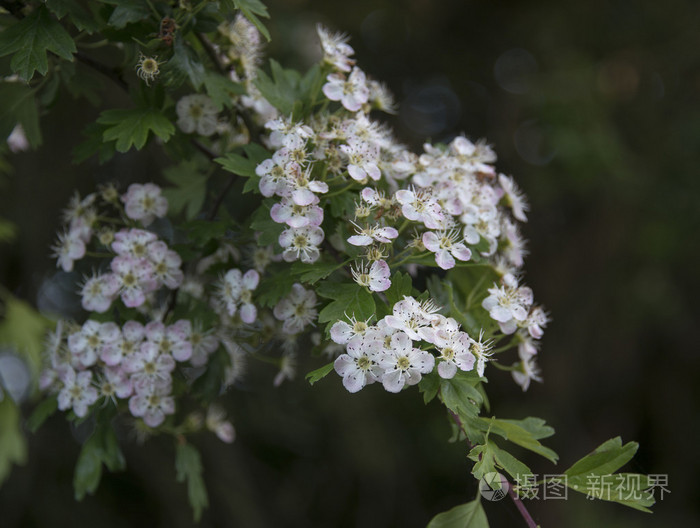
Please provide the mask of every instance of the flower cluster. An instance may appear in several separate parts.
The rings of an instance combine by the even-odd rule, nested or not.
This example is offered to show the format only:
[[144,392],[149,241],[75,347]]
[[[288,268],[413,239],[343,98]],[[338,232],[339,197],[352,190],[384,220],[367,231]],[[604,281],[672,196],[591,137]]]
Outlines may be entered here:
[[[445,379],[452,379],[458,371],[472,371],[476,363],[478,375],[483,376],[485,363],[489,357],[489,345],[476,340],[463,331],[457,321],[437,313],[437,307],[431,302],[420,303],[412,297],[407,296],[394,305],[392,314],[380,319],[375,326],[351,317],[349,322],[339,321],[332,326],[330,333],[333,341],[346,346],[346,352],[338,356],[334,363],[335,370],[343,379],[343,384],[348,391],[357,392],[365,386],[380,381],[388,392],[399,392],[404,386],[417,384],[424,374],[432,372],[436,364],[439,376]],[[436,354],[426,350],[420,345],[428,345]]]
[[189,320],[182,319],[168,326],[156,320],[144,325],[134,320],[127,321],[121,328],[113,322],[102,323],[89,319],[81,327],[63,332],[60,324],[49,357],[50,366],[43,371],[41,378],[41,389],[57,393],[59,409],[64,410],[72,409],[77,417],[86,416],[89,407],[100,399],[109,400],[116,404],[118,400],[128,400],[128,407],[132,415],[143,419],[144,423],[150,427],[156,427],[164,421],[166,416],[174,413],[175,405],[172,393],[172,373],[177,362],[185,362],[191,358],[193,349],[191,324]]

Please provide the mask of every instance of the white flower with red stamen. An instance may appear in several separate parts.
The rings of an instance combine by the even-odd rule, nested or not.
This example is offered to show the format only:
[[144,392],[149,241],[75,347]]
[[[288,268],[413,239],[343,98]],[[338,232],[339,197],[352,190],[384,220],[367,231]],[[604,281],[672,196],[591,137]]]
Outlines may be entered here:
[[125,194],[121,197],[121,201],[125,203],[125,211],[127,216],[132,219],[141,221],[145,225],[152,223],[155,218],[161,218],[166,215],[168,208],[168,203],[166,198],[162,196],[160,187],[152,183],[144,184],[131,184]]
[[290,262],[296,260],[300,260],[305,263],[313,263],[318,259],[320,254],[318,246],[323,242],[325,236],[323,230],[319,227],[313,227],[309,226],[300,228],[291,228],[287,229],[280,234],[278,241],[280,245],[284,250],[282,256],[285,261]]
[[387,263],[381,259],[372,263],[369,268],[364,264],[360,264],[355,268],[351,268],[352,275],[355,282],[361,286],[366,287],[375,292],[381,292],[385,291],[391,286],[390,273],[390,269]]
[[390,392],[399,393],[405,385],[414,385],[420,382],[422,375],[432,371],[436,361],[432,354],[413,347],[413,343],[409,335],[401,331],[391,336],[389,351],[385,351],[377,363],[384,371],[381,380],[385,389]]
[[83,417],[87,414],[88,407],[94,403],[98,398],[98,392],[92,385],[92,372],[88,370],[77,373],[71,368],[67,367],[61,371],[59,378],[63,383],[63,387],[58,395],[58,409],[65,410],[72,408],[76,416]]
[[462,261],[468,261],[471,257],[471,251],[461,241],[460,233],[456,231],[443,231],[436,233],[429,231],[423,234],[422,238],[423,244],[427,250],[435,253],[436,262],[440,268],[447,270],[455,267],[455,259]]
[[399,233],[394,227],[382,227],[378,224],[377,224],[363,228],[358,225],[353,223],[358,234],[352,236],[347,239],[350,244],[357,246],[368,246],[374,242],[385,243],[391,243],[393,239],[397,238]]
[[356,336],[347,343],[347,350],[345,354],[341,354],[334,362],[334,369],[343,379],[343,385],[351,393],[359,392],[364,386],[378,381],[383,373],[383,369],[379,366],[378,361],[383,354],[383,343],[368,333],[362,336]]
[[358,68],[354,68],[346,80],[345,75],[338,73],[332,73],[327,76],[327,82],[323,87],[323,92],[329,100],[338,101],[348,110],[354,112],[358,111],[369,99],[369,90],[364,72]]

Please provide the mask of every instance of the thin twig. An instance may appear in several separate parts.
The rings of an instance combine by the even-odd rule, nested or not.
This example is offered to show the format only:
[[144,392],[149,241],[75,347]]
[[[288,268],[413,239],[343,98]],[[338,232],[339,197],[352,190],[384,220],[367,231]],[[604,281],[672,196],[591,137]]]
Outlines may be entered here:
[[78,51],[74,55],[77,60],[109,78],[122,89],[128,93],[128,85],[121,76],[118,71],[105,65],[82,52]]
[[[537,524],[533,519],[522,501],[518,497],[516,493],[514,492],[512,483],[504,476],[504,477],[508,483],[509,488],[508,493],[509,497],[511,498],[519,512],[527,524],[528,528],[537,528]],[[465,435],[465,439],[470,450],[474,447],[469,440],[468,436],[459,416],[451,410],[447,409],[451,417],[455,422],[459,428]]]

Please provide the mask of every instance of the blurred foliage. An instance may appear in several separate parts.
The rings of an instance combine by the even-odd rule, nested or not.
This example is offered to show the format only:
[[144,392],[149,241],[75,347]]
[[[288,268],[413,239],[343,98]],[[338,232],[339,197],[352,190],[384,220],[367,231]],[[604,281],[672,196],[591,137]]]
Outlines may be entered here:
[[[531,240],[526,279],[555,318],[544,340],[540,358],[545,380],[522,397],[507,375],[490,383],[491,407],[496,416],[539,414],[558,429],[551,446],[561,456],[561,469],[614,433],[640,441],[635,471],[668,475],[671,494],[658,501],[652,518],[610,503],[592,506],[582,497],[527,504],[542,526],[607,527],[694,525],[700,519],[694,483],[700,468],[694,453],[699,435],[698,414],[698,347],[693,328],[700,319],[698,261],[700,134],[700,5],[689,0],[558,2],[485,2],[450,0],[363,1],[269,0],[270,54],[284,66],[307,68],[315,48],[314,24],[319,20],[351,35],[360,65],[395,92],[401,111],[389,121],[401,139],[415,147],[426,135],[439,142],[463,131],[472,138],[487,137],[499,155],[498,168],[515,176],[532,202],[527,234]],[[418,394],[358,394],[350,398],[337,383],[321,380],[311,388],[301,377],[273,393],[259,389],[271,382],[271,373],[256,373],[229,399],[239,437],[230,448],[205,437],[198,446],[211,506],[202,516],[202,526],[425,526],[431,514],[463,503],[476,493],[462,446],[443,444],[451,429],[435,406],[419,407]],[[74,188],[91,190],[97,183],[159,180],[157,148],[123,154],[100,166],[91,161],[77,169],[70,164],[70,152],[80,141],[80,129],[97,118],[96,111],[60,92],[61,104],[42,120],[44,146],[40,154],[5,155],[15,169],[2,183],[0,216],[15,225],[16,237],[0,243],[0,281],[19,297],[46,310],[70,309],[48,250],[59,213]],[[88,522],[101,526],[190,526],[185,486],[175,482],[172,446],[157,439],[125,449],[126,473],[105,476],[101,489],[80,504],[73,503],[71,481],[78,448],[62,421],[50,417],[42,430],[28,438],[29,459],[0,490],[2,526],[74,526]],[[492,526],[515,526],[520,520],[511,503],[483,503]],[[104,82],[101,97],[118,101],[121,94]],[[522,459],[537,473],[537,461],[523,450]],[[300,374],[312,369],[317,363],[300,365]],[[71,431],[81,441],[90,431]]]

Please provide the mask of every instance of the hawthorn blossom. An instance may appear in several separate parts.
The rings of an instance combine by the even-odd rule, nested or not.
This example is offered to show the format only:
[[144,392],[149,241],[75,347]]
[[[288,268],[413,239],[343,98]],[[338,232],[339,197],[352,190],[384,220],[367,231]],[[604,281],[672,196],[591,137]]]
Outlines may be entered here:
[[393,309],[393,314],[385,317],[384,320],[388,326],[404,332],[413,340],[420,341],[422,338],[418,332],[422,327],[429,326],[436,318],[435,314],[428,310],[412,297],[405,296],[404,299],[394,304]]
[[177,103],[176,110],[178,116],[177,125],[183,132],[187,134],[195,132],[202,136],[211,136],[216,131],[218,111],[216,107],[208,96],[203,94],[192,94],[181,98]]
[[97,385],[100,396],[104,397],[111,400],[116,404],[116,398],[124,399],[130,397],[133,391],[133,386],[130,378],[126,372],[121,368],[117,367],[107,367],[102,370],[102,376]]
[[87,279],[81,289],[81,304],[85,310],[103,313],[108,310],[119,289],[119,281],[112,273],[94,275]]
[[296,334],[302,331],[307,325],[312,323],[316,319],[317,313],[315,306],[317,302],[316,295],[313,290],[306,290],[300,283],[294,283],[290,293],[279,301],[273,310],[275,318],[283,322],[282,331],[286,334]]
[[310,226],[298,228],[291,228],[287,229],[280,234],[278,241],[280,245],[284,250],[282,256],[285,261],[289,262],[300,259],[303,263],[313,263],[318,259],[320,254],[318,246],[323,242],[325,236],[323,231],[320,227]]
[[399,234],[395,228],[391,227],[382,227],[378,224],[362,228],[356,224],[353,224],[358,234],[350,237],[346,240],[351,244],[357,246],[368,246],[374,242],[385,243],[391,243],[393,239],[397,238]]
[[440,340],[437,344],[437,348],[439,355],[438,372],[441,378],[450,379],[454,377],[458,369],[464,371],[471,371],[474,367],[475,361],[475,357],[470,350],[472,341],[466,332],[457,332],[449,334],[446,338]]
[[377,165],[379,158],[379,146],[363,141],[353,141],[348,144],[340,146],[340,150],[348,157],[348,173],[353,180],[360,182],[366,182],[368,177],[377,182],[381,177],[381,172]]
[[260,277],[257,271],[253,270],[249,270],[243,275],[239,269],[230,269],[223,279],[219,292],[220,296],[226,307],[228,314],[233,316],[240,305],[240,316],[242,321],[247,324],[251,324],[257,319],[257,308],[252,303],[252,293],[256,288],[259,282]]
[[422,375],[432,371],[436,360],[432,354],[413,347],[413,343],[409,335],[402,331],[391,336],[390,349],[378,360],[378,364],[384,371],[381,380],[386,390],[395,393],[400,392],[404,385],[414,385],[421,381]]
[[[79,331],[73,333],[68,336],[68,347],[72,355],[73,361],[73,365],[80,368],[86,368],[96,363],[98,358],[103,360],[108,359],[113,356],[111,350],[116,347],[121,336],[120,330],[115,323],[111,322],[102,323],[93,320],[89,320],[84,323]],[[110,361],[110,364],[116,364],[117,362]]]
[[486,362],[490,360],[493,353],[491,350],[492,346],[492,342],[483,342],[483,330],[481,330],[478,340],[472,340],[470,350],[476,359],[476,371],[481,378],[484,374]]
[[356,60],[349,58],[354,54],[354,50],[347,42],[349,36],[338,33],[331,33],[325,28],[319,24],[316,28],[324,54],[323,60],[331,65],[336,69],[345,72],[350,72]]
[[379,260],[372,263],[368,269],[365,264],[360,264],[355,268],[351,270],[354,281],[361,286],[366,287],[375,292],[382,292],[386,290],[391,286],[390,273],[390,269],[387,263],[383,260]]
[[192,356],[192,345],[190,341],[191,329],[191,322],[186,319],[181,319],[172,325],[166,326],[161,321],[153,321],[147,324],[144,329],[146,340],[141,346],[141,351],[153,349],[157,350],[157,353],[171,355],[175,360],[181,362],[186,361]]
[[422,222],[428,229],[441,229],[445,221],[445,217],[440,206],[428,190],[424,189],[404,190],[397,191],[394,196],[401,207],[404,217],[410,220]]
[[87,414],[88,407],[94,403],[98,398],[97,390],[91,385],[92,381],[92,372],[88,370],[76,373],[72,368],[68,367],[61,371],[60,378],[63,386],[58,395],[58,409],[65,410],[72,408],[76,416],[83,417]]
[[379,380],[384,370],[378,365],[378,361],[383,352],[383,343],[369,334],[352,338],[347,344],[347,352],[339,356],[334,363],[334,369],[343,379],[343,385],[351,393],[357,392],[365,386]]
[[270,211],[270,215],[273,220],[278,223],[283,223],[293,228],[297,228],[309,226],[313,227],[320,226],[323,221],[324,216],[323,209],[315,204],[319,201],[317,197],[312,203],[306,206],[297,205],[292,199],[286,198],[282,198],[281,202],[274,204]]
[[146,295],[156,289],[158,285],[153,272],[153,266],[151,262],[144,258],[139,259],[131,257],[121,256],[117,256],[111,262],[111,268],[114,275],[119,280],[119,293],[125,306],[130,307],[137,307],[142,305],[146,300]]
[[354,316],[347,317],[348,317],[349,323],[341,320],[333,324],[330,330],[330,336],[333,341],[338,344],[346,344],[355,337],[364,335],[370,327],[368,321],[356,320]]
[[523,222],[527,222],[526,212],[529,208],[529,207],[524,195],[517,186],[512,177],[509,177],[501,173],[498,178],[501,187],[503,191],[504,198],[503,198],[507,206],[511,207],[514,218]]
[[148,248],[151,243],[157,241],[157,235],[149,231],[135,229],[123,229],[114,234],[114,240],[111,245],[112,249],[117,255],[136,258],[148,258]]
[[[520,322],[526,320],[529,309],[533,301],[533,294],[531,289],[525,286],[517,287],[505,286],[499,287],[494,284],[494,288],[487,289],[490,295],[482,301],[482,306],[489,311],[490,317],[500,323]],[[514,326],[507,334],[516,331]]]
[[363,104],[367,103],[369,98],[369,89],[366,81],[366,77],[363,71],[355,67],[352,71],[347,79],[340,73],[332,73],[327,76],[327,83],[322,87],[323,92],[329,100],[338,101],[349,111],[354,112],[359,111]]
[[159,240],[149,244],[148,249],[148,257],[153,267],[153,276],[158,283],[163,285],[172,290],[178,288],[182,283],[184,275],[180,268],[182,263],[181,257],[174,251],[169,249],[165,243]]
[[132,219],[141,221],[143,225],[149,225],[156,218],[163,218],[167,212],[168,206],[167,199],[162,195],[160,187],[152,183],[140,184],[134,184],[130,185],[126,193],[121,197],[121,201],[125,203],[125,212],[127,216]]
[[53,255],[57,260],[57,266],[68,272],[72,271],[74,266],[74,261],[82,259],[85,255],[86,251],[85,243],[80,235],[79,231],[70,230],[58,234],[58,242],[50,248],[54,251]]
[[122,362],[125,371],[131,374],[131,379],[137,392],[147,387],[155,386],[170,387],[172,381],[170,373],[175,369],[176,362],[171,355],[162,353],[157,346],[142,346],[140,349],[128,357]]
[[220,440],[226,443],[232,443],[235,438],[235,431],[233,426],[230,422],[226,420],[226,414],[223,408],[217,405],[213,404],[208,407],[205,423],[207,428],[211,431],[215,433]]
[[454,268],[455,264],[455,259],[462,261],[468,261],[471,257],[471,251],[460,241],[460,237],[458,231],[442,231],[437,234],[429,230],[422,235],[422,242],[426,249],[434,253],[436,261],[439,267],[446,270]]
[[511,372],[514,380],[522,389],[524,393],[529,387],[531,380],[541,382],[542,380],[539,369],[535,363],[535,359],[534,356],[523,357],[520,363],[518,363],[518,370],[514,370]]
[[169,387],[165,387],[157,385],[149,385],[141,390],[137,390],[136,394],[129,399],[129,409],[132,415],[136,417],[141,417],[146,425],[150,427],[156,427],[162,424],[166,415],[174,414],[175,410],[175,405],[173,397],[171,396]]

